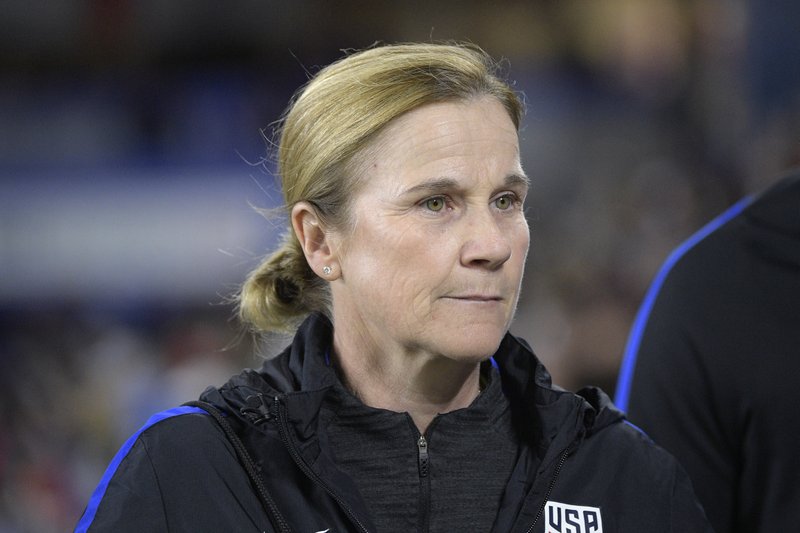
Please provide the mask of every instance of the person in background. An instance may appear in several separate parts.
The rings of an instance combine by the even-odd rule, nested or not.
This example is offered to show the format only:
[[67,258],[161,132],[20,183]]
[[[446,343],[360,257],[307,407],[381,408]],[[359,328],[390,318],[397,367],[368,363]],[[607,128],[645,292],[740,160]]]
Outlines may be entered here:
[[257,331],[295,330],[294,340],[280,355],[202,394],[201,400],[155,416],[119,450],[78,522],[77,531],[215,531],[342,532],[475,531],[518,532],[710,531],[685,473],[672,457],[628,424],[603,392],[590,388],[576,394],[556,388],[526,342],[507,333],[517,304],[530,240],[523,207],[530,183],[520,163],[518,133],[524,112],[520,98],[499,76],[495,62],[475,45],[405,44],[376,47],[352,54],[318,72],[295,96],[279,128],[278,165],[289,221],[283,245],[263,261],[244,283],[239,298],[240,317]]
[[617,405],[628,412],[629,418],[674,455],[687,470],[716,532],[794,531],[800,523],[800,410],[793,405],[800,377],[800,172],[794,171],[757,196],[740,201],[693,236],[670,256],[654,281],[639,312],[628,342],[615,398]]

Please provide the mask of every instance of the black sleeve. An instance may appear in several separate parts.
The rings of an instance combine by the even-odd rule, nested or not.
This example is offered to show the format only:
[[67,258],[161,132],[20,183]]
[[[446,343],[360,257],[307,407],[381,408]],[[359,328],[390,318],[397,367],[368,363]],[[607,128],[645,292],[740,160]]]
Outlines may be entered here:
[[[672,455],[655,443],[639,429],[634,430],[627,424],[621,424],[629,438],[616,440],[615,461],[619,480],[611,485],[625,493],[622,512],[616,518],[620,531],[652,531],[680,533],[713,533],[713,529],[702,506],[697,497],[687,472]],[[630,507],[638,510],[632,513]]]
[[[76,530],[77,532],[88,531],[94,532],[107,531],[151,531],[155,533],[168,531],[168,527],[156,472],[142,438],[136,440],[116,467],[113,473],[107,472],[111,479],[104,479],[93,496]],[[113,462],[109,469],[114,467]]]
[[718,407],[725,402],[724,372],[706,358],[714,355],[703,352],[704,341],[696,337],[709,319],[700,315],[707,312],[699,301],[692,301],[692,295],[698,295],[696,288],[684,287],[679,275],[667,280],[654,304],[639,346],[627,410],[629,419],[644,430],[655,442],[669,451],[688,472],[697,497],[703,505],[710,521],[717,529],[730,530],[730,517],[734,515],[737,454],[731,428],[735,425],[730,419],[732,412]]
[[693,531],[711,533],[712,530],[704,510],[696,497],[693,485],[687,474],[680,465],[676,463],[672,498],[671,503],[671,531],[678,532],[689,532]]
[[91,499],[84,514],[76,528],[77,532],[87,532],[246,531],[271,531],[271,526],[245,472],[239,463],[231,446],[213,419],[195,408],[182,408],[172,411],[177,413],[149,423],[126,443],[112,462]]

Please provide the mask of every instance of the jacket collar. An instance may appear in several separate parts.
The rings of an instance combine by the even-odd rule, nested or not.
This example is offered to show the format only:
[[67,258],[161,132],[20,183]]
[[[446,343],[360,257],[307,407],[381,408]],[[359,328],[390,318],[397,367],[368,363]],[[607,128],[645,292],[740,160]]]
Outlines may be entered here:
[[553,385],[550,374],[535,355],[526,341],[507,333],[494,357],[500,370],[504,390],[516,412],[517,426],[530,443],[535,443],[543,455],[546,449],[556,454],[575,440],[589,435],[623,419],[625,415],[614,406],[608,396],[598,388],[588,387],[572,393]]
[[[503,390],[509,399],[516,424],[521,434],[542,456],[558,452],[575,440],[622,419],[622,413],[614,407],[603,392],[593,388],[584,389],[577,394],[565,391],[553,385],[550,375],[525,341],[507,333],[493,357],[501,376]],[[338,381],[335,371],[327,364],[333,330],[330,321],[322,314],[311,314],[299,328],[291,345],[277,356],[266,361],[259,371],[247,370],[236,376],[219,389],[208,389],[201,398],[239,416],[242,408],[250,404],[255,396],[280,397],[286,402],[288,416],[302,440],[313,439],[314,427],[321,403],[327,393]]]

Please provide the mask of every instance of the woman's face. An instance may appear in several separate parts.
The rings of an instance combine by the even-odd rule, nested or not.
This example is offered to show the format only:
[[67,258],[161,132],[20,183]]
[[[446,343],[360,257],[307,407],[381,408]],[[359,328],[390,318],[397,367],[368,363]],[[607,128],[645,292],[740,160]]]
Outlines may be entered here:
[[512,319],[516,307],[529,241],[529,232],[522,208],[528,185],[520,163],[517,131],[504,108],[495,98],[485,97],[468,101],[430,104],[403,115],[389,126],[375,142],[363,166],[363,185],[352,200],[353,228],[340,236],[341,246],[337,255],[341,276],[332,284],[334,329],[345,328],[375,353],[418,353],[468,362],[483,360],[495,352]]

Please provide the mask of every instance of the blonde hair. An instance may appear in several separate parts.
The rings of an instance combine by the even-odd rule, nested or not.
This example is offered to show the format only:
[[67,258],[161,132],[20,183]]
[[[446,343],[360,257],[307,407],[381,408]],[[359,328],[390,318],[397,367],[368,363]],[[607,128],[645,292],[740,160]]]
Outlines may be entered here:
[[[394,119],[414,109],[430,103],[493,96],[503,104],[518,130],[524,110],[521,99],[498,75],[499,66],[479,47],[469,44],[395,44],[375,47],[346,56],[323,69],[296,93],[285,114],[279,129],[278,168],[287,210],[300,201],[310,202],[324,226],[343,229],[349,224],[348,205],[359,184],[357,166],[371,140]],[[330,315],[330,295],[327,283],[313,272],[307,263],[300,244],[289,224],[281,246],[249,274],[238,295],[239,317],[257,331],[287,331],[293,329],[308,314],[317,311]]]

